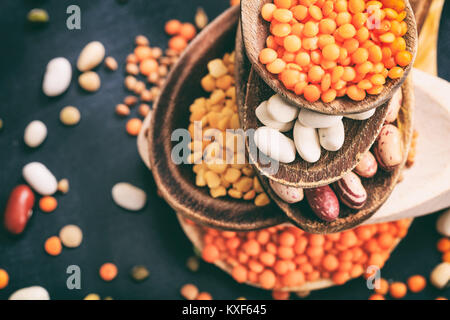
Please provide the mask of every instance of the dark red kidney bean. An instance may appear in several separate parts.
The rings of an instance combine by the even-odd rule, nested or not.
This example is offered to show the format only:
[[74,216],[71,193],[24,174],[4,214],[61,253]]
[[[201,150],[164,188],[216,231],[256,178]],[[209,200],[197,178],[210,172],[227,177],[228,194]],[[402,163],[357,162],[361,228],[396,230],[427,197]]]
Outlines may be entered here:
[[332,221],[336,219],[339,215],[339,202],[337,197],[333,190],[328,186],[329,185],[311,189],[304,189],[304,193],[307,200],[313,212],[321,219],[325,221]]
[[8,200],[5,211],[4,218],[4,225],[7,231],[13,234],[17,235],[23,232],[29,219],[35,202],[35,198],[34,194],[30,188],[26,185],[19,185],[14,188],[11,193]]
[[376,173],[378,168],[378,165],[376,160],[372,153],[369,151],[367,151],[359,162],[355,168],[355,172],[360,176],[365,178],[369,178],[373,177]]
[[361,209],[366,202],[367,198],[367,193],[364,187],[361,182],[360,178],[354,173],[350,172],[344,176],[338,181],[334,184],[334,188],[341,202],[350,208],[355,209]]

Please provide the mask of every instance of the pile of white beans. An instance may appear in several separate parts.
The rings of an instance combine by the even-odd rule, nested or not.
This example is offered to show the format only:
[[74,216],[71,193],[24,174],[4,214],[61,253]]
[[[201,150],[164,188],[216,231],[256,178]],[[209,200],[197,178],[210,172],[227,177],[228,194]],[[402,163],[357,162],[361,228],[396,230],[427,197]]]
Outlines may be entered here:
[[[345,132],[342,120],[343,116],[331,115],[326,115],[295,106],[284,100],[280,95],[276,94],[268,100],[263,102],[256,108],[255,113],[258,119],[264,126],[258,128],[255,132],[254,139],[256,145],[260,151],[277,161],[284,163],[289,163],[294,161],[296,157],[296,150],[304,161],[311,163],[318,161],[321,155],[321,147],[328,151],[338,151],[344,143],[345,137]],[[365,120],[371,117],[375,113],[375,109],[358,114],[346,115],[345,117],[355,120]],[[293,140],[282,133],[291,131],[293,128]]]

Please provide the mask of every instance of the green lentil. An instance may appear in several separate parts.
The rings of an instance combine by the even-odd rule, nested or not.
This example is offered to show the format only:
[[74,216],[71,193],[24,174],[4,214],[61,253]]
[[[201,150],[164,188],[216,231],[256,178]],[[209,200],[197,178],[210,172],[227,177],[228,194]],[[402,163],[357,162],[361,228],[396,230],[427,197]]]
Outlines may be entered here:
[[192,256],[187,259],[186,265],[189,270],[193,272],[197,272],[199,269],[200,264],[199,260],[196,256]]
[[27,16],[28,21],[29,21],[33,23],[47,23],[49,20],[49,16],[47,11],[43,9],[37,8],[30,10]]
[[148,269],[144,266],[140,265],[136,266],[134,266],[131,270],[130,274],[133,279],[138,282],[142,282],[143,281],[149,277],[149,273]]

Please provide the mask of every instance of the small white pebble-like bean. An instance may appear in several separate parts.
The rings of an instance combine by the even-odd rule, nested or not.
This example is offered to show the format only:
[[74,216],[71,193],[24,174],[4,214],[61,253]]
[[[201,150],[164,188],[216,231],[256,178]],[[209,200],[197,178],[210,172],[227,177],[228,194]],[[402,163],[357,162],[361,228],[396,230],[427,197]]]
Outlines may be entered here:
[[344,116],[347,118],[355,120],[364,120],[368,119],[373,116],[376,110],[376,108],[369,110],[364,112],[352,114],[346,115]]
[[329,151],[337,151],[343,146],[345,138],[345,132],[343,122],[339,121],[333,126],[328,128],[324,128],[318,129],[320,141],[321,146],[325,149]]
[[278,131],[269,127],[259,127],[255,132],[254,137],[255,143],[259,150],[263,153],[277,161],[285,163],[289,163],[295,161],[295,146],[293,141]]
[[304,197],[303,189],[301,188],[287,186],[279,183],[272,180],[269,180],[269,184],[272,189],[277,195],[279,197],[284,201],[288,203],[296,203],[301,201]]
[[210,61],[207,66],[210,75],[217,79],[227,74],[228,73],[228,69],[225,65],[221,59],[215,59],[211,61]]
[[328,115],[319,113],[305,109],[301,109],[299,114],[298,119],[303,126],[313,128],[326,128],[331,127],[338,123],[343,118],[342,116]]
[[64,246],[70,248],[74,248],[79,247],[81,243],[83,238],[83,234],[81,229],[78,226],[74,225],[66,225],[61,229],[59,233],[59,237],[61,241]]
[[71,81],[72,75],[72,68],[70,63],[67,59],[62,57],[58,57],[50,60],[46,68],[45,75],[44,75],[42,87],[44,94],[50,97],[58,96],[65,92],[69,86]]
[[436,223],[436,228],[438,232],[442,235],[446,237],[450,237],[450,209],[448,209],[443,213],[441,214]]
[[130,184],[125,182],[121,182],[114,185],[112,189],[112,196],[115,203],[119,206],[125,209],[132,211],[138,211],[142,209],[145,205],[147,200],[147,196],[145,192],[141,189]]
[[62,109],[60,113],[60,120],[64,125],[71,126],[78,124],[80,120],[81,116],[80,112],[76,107],[72,106],[67,106]]
[[267,101],[263,101],[256,109],[255,112],[256,116],[260,122],[264,125],[279,131],[284,132],[288,131],[292,129],[294,124],[294,121],[286,123],[283,123],[275,120],[271,117],[267,111]]
[[446,262],[442,262],[434,268],[430,275],[430,281],[435,287],[439,289],[443,289],[447,287],[449,285],[450,281],[450,263]]
[[32,287],[28,287],[20,289],[14,292],[8,299],[11,300],[50,300],[50,297],[48,291],[44,288],[40,286],[30,286]]
[[57,190],[64,194],[68,192],[69,190],[69,180],[64,178],[59,181],[57,186]]
[[45,124],[41,121],[37,120],[30,122],[25,129],[24,134],[24,141],[26,145],[32,148],[36,148],[37,147],[43,143],[47,136],[47,128]]
[[39,162],[31,162],[24,166],[22,173],[23,177],[28,184],[38,193],[42,195],[50,195],[54,194],[57,190],[57,181],[55,177],[49,170],[45,165]]
[[321,150],[318,133],[316,129],[309,127],[304,126],[298,121],[295,122],[293,135],[295,144],[295,146],[298,152],[302,159],[308,162],[313,163],[319,160],[321,154]]
[[267,102],[267,111],[271,118],[278,122],[287,123],[294,121],[297,117],[300,109],[296,106],[290,104],[282,98],[279,94],[274,94]]
[[105,49],[102,43],[98,41],[92,41],[85,46],[82,50],[78,58],[77,63],[77,69],[83,72],[90,70],[94,68],[102,62],[105,55]]

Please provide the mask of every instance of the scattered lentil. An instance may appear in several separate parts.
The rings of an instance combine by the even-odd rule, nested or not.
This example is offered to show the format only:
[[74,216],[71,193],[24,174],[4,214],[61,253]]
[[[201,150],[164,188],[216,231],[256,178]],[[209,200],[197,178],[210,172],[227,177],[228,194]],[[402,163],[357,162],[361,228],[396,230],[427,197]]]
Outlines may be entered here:
[[62,249],[62,245],[60,239],[56,236],[52,236],[45,241],[44,248],[47,253],[52,256],[57,256],[61,253]]
[[80,112],[76,107],[72,106],[66,106],[61,110],[60,115],[60,120],[64,125],[69,126],[73,126],[79,123],[81,116]]
[[107,282],[111,281],[117,276],[118,270],[115,264],[111,263],[105,263],[100,267],[99,274],[102,280],[107,281]]

